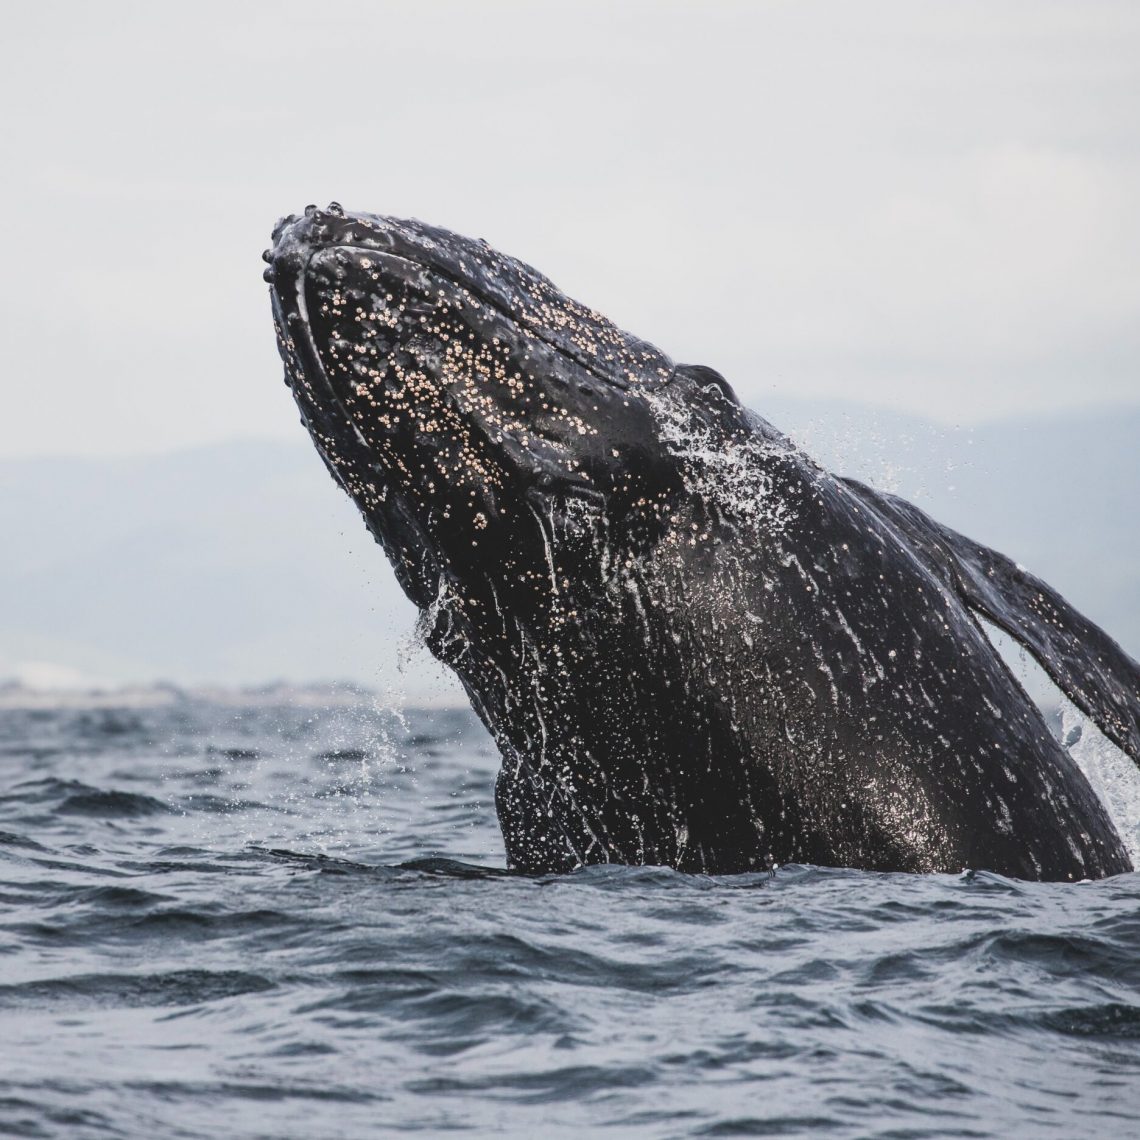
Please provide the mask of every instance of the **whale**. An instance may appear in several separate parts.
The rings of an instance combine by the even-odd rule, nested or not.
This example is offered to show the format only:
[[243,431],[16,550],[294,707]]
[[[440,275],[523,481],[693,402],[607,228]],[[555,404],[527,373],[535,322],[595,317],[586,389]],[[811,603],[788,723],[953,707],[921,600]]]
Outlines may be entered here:
[[1133,760],[1140,760],[1140,665],[1045,583],[1003,555],[941,525],[908,502],[828,471],[742,402],[717,370],[680,363],[562,292],[536,270],[486,244],[422,222],[346,210],[336,203],[279,219],[263,257],[285,380],[326,469],[355,503],[419,614],[418,631],[433,655],[453,670],[502,755],[494,795],[509,870],[557,875],[594,864],[660,865],[695,874],[736,874],[801,863],[921,874],[983,869],[1026,880],[1080,880],[1128,872],[1132,862],[1104,806],[993,644],[987,625],[1004,631],[1028,650],[1066,696]]

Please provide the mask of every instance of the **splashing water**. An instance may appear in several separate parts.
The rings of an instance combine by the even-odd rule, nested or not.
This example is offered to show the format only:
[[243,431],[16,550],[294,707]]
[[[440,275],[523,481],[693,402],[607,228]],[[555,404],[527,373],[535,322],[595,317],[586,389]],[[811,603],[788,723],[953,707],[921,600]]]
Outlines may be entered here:
[[656,416],[662,440],[684,460],[686,485],[691,496],[717,503],[729,516],[741,521],[755,534],[771,537],[782,532],[790,520],[790,507],[784,498],[775,493],[769,470],[773,458],[795,449],[790,440],[766,438],[758,433],[727,441],[705,421],[691,402],[677,398],[667,387],[646,397]]
[[1059,738],[1080,768],[1106,807],[1125,844],[1134,867],[1140,868],[1140,770],[1126,755],[1102,734],[1093,722],[1083,715],[1070,701],[1060,695]]

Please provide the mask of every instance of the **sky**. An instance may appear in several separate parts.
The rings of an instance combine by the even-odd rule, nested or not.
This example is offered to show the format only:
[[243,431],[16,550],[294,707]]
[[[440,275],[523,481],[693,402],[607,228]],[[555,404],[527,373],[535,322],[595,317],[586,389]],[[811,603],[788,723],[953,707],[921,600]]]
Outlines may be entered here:
[[419,218],[476,236],[535,265],[565,290],[682,360],[717,366],[753,408],[780,397],[867,402],[955,424],[1140,401],[1140,5],[1131,2],[601,3],[584,2],[232,3],[43,3],[8,6],[0,55],[7,271],[0,280],[6,364],[0,455],[124,455],[248,437],[303,438],[277,360],[260,255],[276,216],[336,198],[350,208]]

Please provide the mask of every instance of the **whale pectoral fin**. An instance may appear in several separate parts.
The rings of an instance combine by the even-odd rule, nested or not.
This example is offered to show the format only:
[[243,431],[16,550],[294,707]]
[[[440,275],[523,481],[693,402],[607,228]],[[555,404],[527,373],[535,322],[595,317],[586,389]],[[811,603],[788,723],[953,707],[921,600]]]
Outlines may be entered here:
[[1055,590],[999,552],[986,547],[938,523],[907,501],[883,494],[851,479],[839,480],[899,531],[920,559],[970,606],[1027,648],[1063,692],[1121,749],[1140,764],[1140,666],[1106,633],[1073,608]]

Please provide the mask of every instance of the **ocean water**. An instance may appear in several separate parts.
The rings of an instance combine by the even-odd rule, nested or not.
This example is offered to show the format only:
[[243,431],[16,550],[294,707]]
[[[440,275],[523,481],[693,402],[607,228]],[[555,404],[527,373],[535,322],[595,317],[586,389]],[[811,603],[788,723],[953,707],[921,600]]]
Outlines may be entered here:
[[154,705],[0,710],[0,1136],[302,1138],[474,1135],[504,1137],[1130,1137],[1140,1135],[1140,875],[1078,885],[1024,884],[984,872],[925,877],[794,866],[769,874],[706,879],[659,869],[595,868],[560,878],[505,875],[491,792],[497,759],[488,737],[466,711],[384,711],[363,700],[194,699],[170,694]]

